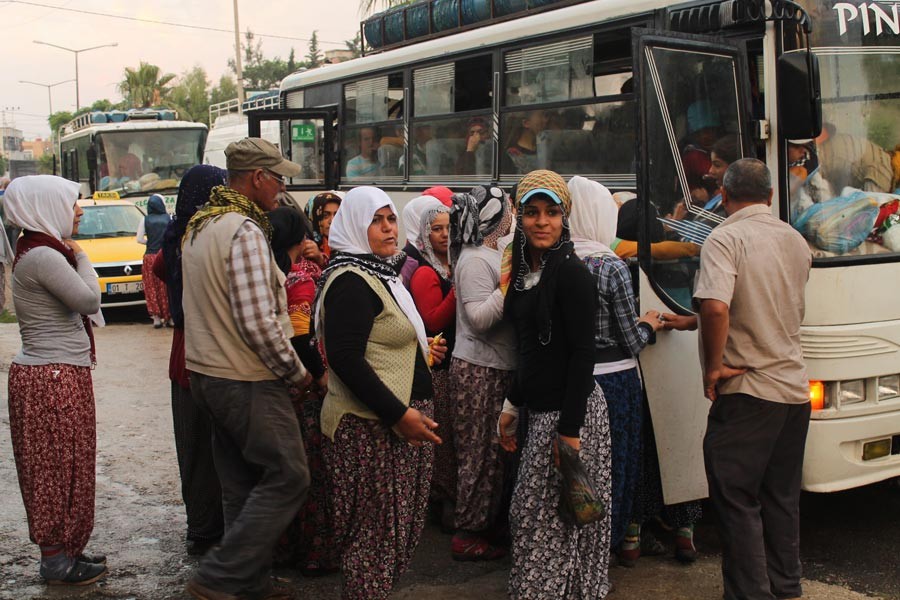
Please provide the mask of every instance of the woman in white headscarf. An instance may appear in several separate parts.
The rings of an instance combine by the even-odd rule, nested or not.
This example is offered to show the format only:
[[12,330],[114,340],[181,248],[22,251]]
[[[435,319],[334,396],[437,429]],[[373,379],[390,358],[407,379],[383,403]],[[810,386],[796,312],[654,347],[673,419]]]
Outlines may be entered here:
[[618,208],[610,192],[601,184],[576,175],[568,183],[572,203],[570,226],[576,254],[582,259],[595,279],[599,307],[595,332],[595,356],[594,375],[607,400],[611,432],[613,476],[612,480],[611,547],[618,550],[623,564],[632,564],[640,550],[639,526],[630,528],[625,538],[626,527],[632,520],[636,492],[641,476],[642,389],[636,356],[662,324],[659,311],[649,311],[639,319],[636,314],[631,276],[628,267],[610,248],[615,238]]
[[95,355],[89,315],[99,311],[100,291],[96,275],[85,253],[71,237],[77,233],[82,209],[76,205],[80,185],[52,175],[20,177],[10,184],[3,199],[8,222],[23,229],[13,264],[13,299],[23,346],[10,365],[8,390],[11,436],[19,481],[28,519],[30,537],[41,549],[40,575],[50,583],[84,585],[106,575],[105,557],[85,555],[84,550],[93,530],[94,510],[96,426],[91,370]]
[[432,346],[412,298],[398,277],[406,254],[397,251],[398,227],[395,205],[381,189],[360,186],[348,192],[330,228],[331,261],[321,277],[316,306],[316,329],[322,339],[330,372],[329,386],[320,417],[334,514],[334,534],[342,553],[343,599],[376,600],[388,597],[399,577],[408,566],[424,525],[432,470],[433,444],[442,442],[432,431],[438,426],[432,419],[432,382],[428,355],[441,362],[445,345]]
[[403,250],[407,258],[400,271],[401,278],[405,286],[409,288],[412,276],[423,261],[417,242],[421,227],[421,217],[426,208],[440,202],[437,198],[429,195],[424,195],[412,199],[407,203],[402,212],[402,221],[406,242]]

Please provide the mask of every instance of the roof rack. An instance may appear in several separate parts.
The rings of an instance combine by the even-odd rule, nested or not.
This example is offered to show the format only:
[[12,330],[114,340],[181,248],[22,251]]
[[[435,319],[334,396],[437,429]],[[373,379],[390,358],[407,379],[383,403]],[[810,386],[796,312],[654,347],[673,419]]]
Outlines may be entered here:
[[88,112],[77,117],[62,127],[62,134],[67,135],[94,125],[110,123],[119,123],[129,121],[146,120],[173,121],[178,119],[178,114],[176,110],[165,108],[147,108],[145,109],[131,109],[127,111],[115,110],[107,112],[99,111]]
[[218,117],[233,113],[269,109],[276,109],[280,107],[280,99],[278,89],[265,92],[257,93],[241,104],[237,98],[210,105],[209,110],[209,122],[212,126]]

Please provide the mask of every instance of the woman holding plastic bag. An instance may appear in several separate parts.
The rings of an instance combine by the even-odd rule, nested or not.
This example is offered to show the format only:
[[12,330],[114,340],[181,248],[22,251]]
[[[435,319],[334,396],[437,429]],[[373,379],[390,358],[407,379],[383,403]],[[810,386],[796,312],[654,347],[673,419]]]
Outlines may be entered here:
[[610,515],[595,511],[595,521],[581,525],[573,523],[571,511],[562,511],[563,477],[558,467],[560,455],[577,455],[604,505],[610,505],[611,458],[609,422],[605,398],[593,378],[594,323],[597,309],[594,279],[575,253],[569,235],[570,194],[564,180],[555,172],[540,170],[529,173],[518,184],[516,199],[518,209],[510,278],[503,314],[514,324],[518,337],[518,363],[510,394],[499,423],[502,446],[509,451],[515,448],[515,407],[526,406],[529,412],[528,430],[510,512],[513,560],[509,586],[510,597],[520,600],[559,598],[581,600],[605,598],[610,588],[607,571],[610,545]]

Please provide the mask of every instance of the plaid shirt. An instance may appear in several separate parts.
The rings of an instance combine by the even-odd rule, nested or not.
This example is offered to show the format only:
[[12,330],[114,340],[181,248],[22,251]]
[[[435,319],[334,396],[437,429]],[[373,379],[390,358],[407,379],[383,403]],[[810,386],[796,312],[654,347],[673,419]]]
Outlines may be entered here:
[[232,316],[239,332],[246,344],[275,375],[292,384],[297,384],[303,381],[307,373],[279,322],[277,314],[286,312],[286,306],[280,306],[277,298],[272,292],[271,281],[273,264],[267,240],[258,226],[246,220],[237,231],[233,239],[229,259],[226,267]]
[[617,258],[592,256],[583,260],[594,277],[597,285],[599,308],[596,319],[595,338],[595,349],[602,350],[618,346],[627,353],[636,357],[647,343],[652,332],[651,327],[639,326],[634,303],[634,296],[629,269],[625,263]]

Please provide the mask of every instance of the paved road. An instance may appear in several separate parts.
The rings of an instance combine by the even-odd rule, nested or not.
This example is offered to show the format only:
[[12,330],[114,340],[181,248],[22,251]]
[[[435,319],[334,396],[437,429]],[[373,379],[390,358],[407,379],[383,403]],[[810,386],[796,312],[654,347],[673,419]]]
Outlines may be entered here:
[[[5,383],[0,386],[0,598],[102,598],[158,600],[183,597],[183,587],[197,563],[183,554],[183,512],[180,502],[166,371],[171,332],[133,323],[140,311],[107,314],[111,325],[97,332],[99,365],[94,374],[98,411],[97,527],[90,548],[108,553],[112,573],[105,583],[76,591],[45,588],[36,575],[37,559],[35,548],[28,542],[27,527],[16,480],[9,439]],[[900,573],[896,548],[900,491],[892,486],[879,486],[835,495],[804,497],[803,551],[809,578],[806,597],[821,600],[854,600],[865,597],[900,598]],[[486,564],[458,564],[449,559],[449,537],[430,527],[425,532],[413,565],[394,597],[401,599],[501,600],[505,595],[508,561]],[[722,597],[715,537],[707,522],[697,532],[703,558],[694,566],[686,569],[670,558],[642,559],[635,569],[613,568],[611,575],[616,588],[611,599],[715,600]],[[339,577],[308,580],[288,571],[281,574],[295,585],[302,598],[339,599]],[[17,326],[0,324],[0,379],[5,381],[8,364],[18,348]]]

